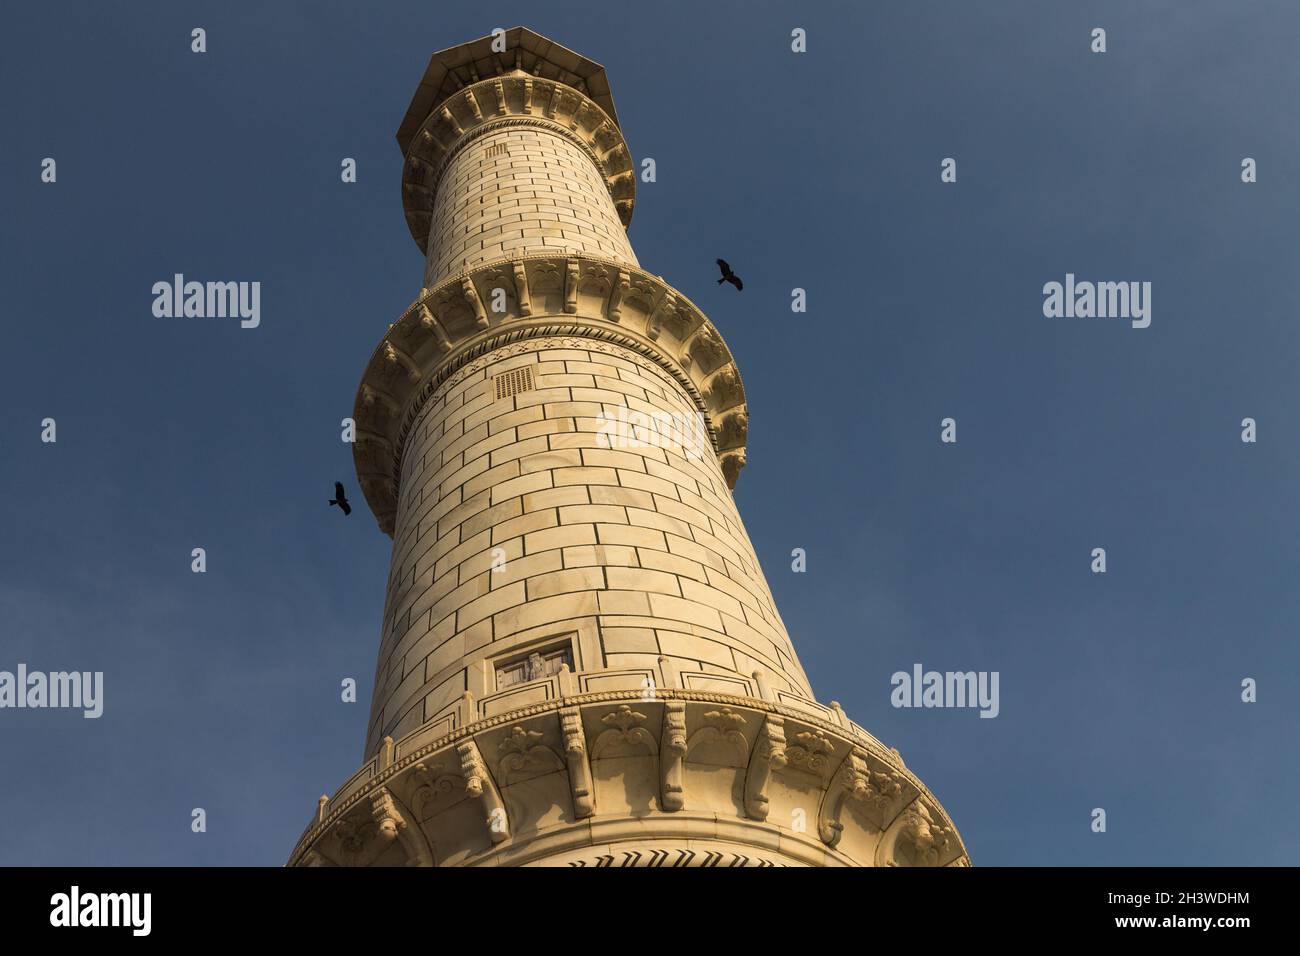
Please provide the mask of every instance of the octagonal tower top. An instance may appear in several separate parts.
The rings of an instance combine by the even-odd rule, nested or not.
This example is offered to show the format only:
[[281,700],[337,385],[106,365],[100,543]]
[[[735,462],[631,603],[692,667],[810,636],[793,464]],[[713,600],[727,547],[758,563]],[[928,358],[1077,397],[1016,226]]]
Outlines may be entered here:
[[434,53],[396,135],[405,157],[402,182],[404,214],[414,242],[427,255],[431,235],[433,207],[441,176],[458,151],[479,136],[500,125],[539,125],[572,141],[588,157],[608,189],[623,228],[630,225],[635,198],[635,177],[630,153],[620,127],[603,67],[524,27],[517,27]]
[[596,103],[616,125],[618,119],[604,68],[599,64],[521,26],[504,31],[504,51],[493,51],[494,36],[490,35],[436,52],[432,56],[396,135],[399,146],[404,154],[408,153],[412,140],[430,113],[457,91],[481,80],[513,73],[521,73],[561,83],[578,91]]

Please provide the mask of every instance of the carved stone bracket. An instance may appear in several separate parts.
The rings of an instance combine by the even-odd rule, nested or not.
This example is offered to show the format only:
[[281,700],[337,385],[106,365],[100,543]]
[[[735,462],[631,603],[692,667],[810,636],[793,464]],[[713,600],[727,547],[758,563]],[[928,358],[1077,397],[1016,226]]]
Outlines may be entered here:
[[847,755],[834,777],[821,802],[818,823],[819,835],[826,844],[833,847],[838,844],[843,828],[840,818],[845,804],[849,799],[865,799],[869,793],[869,771],[864,753],[856,749]]
[[477,288],[470,278],[466,277],[461,280],[461,287],[465,301],[470,307],[475,317],[475,325],[481,329],[487,329],[489,322],[485,309],[479,294]]
[[398,840],[406,853],[408,866],[430,867],[435,865],[434,855],[426,837],[410,813],[387,788],[381,788],[372,794],[371,807],[372,817],[376,823],[380,839],[389,842]]
[[875,862],[876,866],[925,866],[958,865],[965,856],[954,830],[940,813],[934,811],[919,797],[912,802],[886,833],[877,848]]
[[357,404],[360,410],[367,410],[381,405],[394,420],[400,413],[401,407],[393,397],[387,393],[370,385],[363,383],[359,391]]
[[465,780],[467,794],[481,801],[490,840],[495,844],[510,838],[509,825],[504,803],[495,783],[488,773],[476,743],[469,739],[457,747],[461,770]]
[[451,351],[452,344],[445,329],[425,303],[421,302],[418,307],[420,325],[426,332],[434,336],[440,352],[444,354]]
[[594,790],[580,712],[577,707],[569,707],[560,711],[561,727],[570,780],[570,785],[575,817],[580,819],[591,815],[594,811]]
[[579,263],[577,259],[570,259],[567,264],[566,269],[564,311],[569,314],[577,313],[577,303],[579,272]]
[[446,105],[437,114],[444,124],[450,127],[456,136],[462,135],[464,130],[456,119],[454,115]]
[[396,347],[390,341],[385,343],[384,354],[385,360],[393,366],[400,366],[405,372],[411,383],[418,383],[422,376],[419,366],[406,352]]
[[476,122],[481,122],[484,118],[476,97],[473,90],[471,89],[465,92],[466,101],[472,112],[473,117]]
[[667,701],[665,705],[660,751],[661,801],[662,808],[667,811],[681,810],[684,806],[683,760],[688,750],[686,730],[686,707],[683,701]]
[[767,789],[772,773],[787,765],[784,719],[777,715],[768,715],[760,731],[746,776],[744,805],[747,816],[756,820],[766,820],[770,807]]
[[523,261],[515,261],[512,265],[512,271],[514,282],[517,305],[521,316],[526,317],[531,316],[532,312],[531,305],[531,300],[529,292],[525,267]]
[[629,282],[627,273],[621,268],[615,270],[615,277],[612,283],[607,303],[606,312],[608,319],[613,322],[619,322],[621,317],[621,303],[628,290]]
[[652,311],[647,328],[647,337],[654,341],[658,339],[663,327],[663,322],[667,317],[675,315],[677,310],[677,299],[675,294],[671,292],[666,292],[661,299],[657,307]]

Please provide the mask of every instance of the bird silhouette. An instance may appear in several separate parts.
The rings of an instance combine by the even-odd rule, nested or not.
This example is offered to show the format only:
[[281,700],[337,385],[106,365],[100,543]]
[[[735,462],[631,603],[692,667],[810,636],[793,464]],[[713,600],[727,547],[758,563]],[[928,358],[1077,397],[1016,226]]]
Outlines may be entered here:
[[338,505],[346,516],[351,514],[351,507],[346,497],[343,485],[339,482],[335,482],[335,498],[328,501],[329,506]]
[[729,265],[725,260],[717,259],[716,261],[722,273],[722,277],[717,280],[719,285],[724,282],[728,282],[735,286],[738,291],[743,290],[743,282],[731,269]]

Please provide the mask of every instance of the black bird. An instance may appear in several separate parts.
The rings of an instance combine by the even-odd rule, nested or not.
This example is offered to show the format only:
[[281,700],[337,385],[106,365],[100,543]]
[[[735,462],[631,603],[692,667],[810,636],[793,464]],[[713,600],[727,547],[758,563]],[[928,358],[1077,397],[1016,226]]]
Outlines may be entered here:
[[730,266],[725,260],[717,259],[716,261],[721,271],[722,277],[718,280],[718,284],[722,284],[724,281],[729,282],[735,286],[738,291],[743,290],[743,284],[740,278],[732,271]]
[[338,505],[345,515],[350,515],[352,509],[346,497],[343,485],[339,482],[335,482],[335,498],[328,502],[329,506]]

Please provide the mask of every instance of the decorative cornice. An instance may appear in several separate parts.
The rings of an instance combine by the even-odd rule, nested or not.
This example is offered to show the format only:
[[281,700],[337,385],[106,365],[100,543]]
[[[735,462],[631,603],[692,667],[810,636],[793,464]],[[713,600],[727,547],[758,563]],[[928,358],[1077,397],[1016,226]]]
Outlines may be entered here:
[[767,854],[749,849],[707,849],[670,846],[652,846],[621,850],[611,853],[582,856],[563,863],[570,867],[619,868],[686,868],[785,867],[789,865],[774,854]]
[[[367,365],[355,402],[353,419],[371,438],[354,444],[354,457],[360,486],[383,531],[392,535],[395,524],[405,443],[425,404],[443,387],[452,387],[491,352],[534,338],[570,338],[569,347],[603,350],[622,348],[630,360],[649,362],[678,382],[701,413],[728,486],[733,487],[745,462],[748,422],[743,382],[724,340],[698,307],[659,277],[604,258],[563,255],[534,255],[494,261],[446,279],[425,291],[389,328]],[[504,292],[505,310],[499,314],[485,312],[483,303],[501,299],[494,292]]]
[[455,92],[435,107],[415,134],[406,153],[402,179],[402,199],[408,227],[421,252],[427,251],[436,191],[444,171],[455,156],[475,139],[502,128],[525,126],[543,129],[572,143],[590,159],[604,181],[625,229],[631,222],[635,196],[635,174],[630,153],[618,125],[595,102],[577,90],[558,81],[513,74],[482,80]]
[[[809,837],[837,855],[850,801],[862,808],[853,825],[868,825],[881,835],[874,865],[966,865],[970,860],[952,822],[929,790],[903,765],[896,752],[871,739],[797,709],[739,695],[661,688],[650,702],[637,690],[588,693],[537,704],[459,727],[395,761],[371,760],[371,775],[344,798],[333,797],[301,837],[288,865],[320,864],[327,834],[340,834],[349,847],[346,859],[329,861],[364,865],[379,854],[368,846],[374,834],[375,793],[404,794],[418,824],[433,799],[479,799],[492,845],[515,853],[535,835],[521,836],[505,823],[507,803],[498,788],[520,774],[529,755],[537,762],[533,773],[562,773],[560,756],[542,742],[553,739],[565,752],[577,826],[594,811],[590,762],[605,758],[643,758],[657,762],[660,785],[658,812],[669,819],[690,809],[690,789],[682,765],[692,762],[687,733],[687,705],[719,704],[701,713],[702,726],[719,727],[718,716],[727,716],[724,735],[741,726],[763,727],[763,733],[745,750],[746,812],[735,824],[761,828],[767,816],[766,798],[756,790],[766,790],[771,774],[796,773],[802,788],[820,787],[819,805],[814,805]],[[800,748],[810,755],[803,768],[787,767],[786,752]],[[817,755],[846,754],[842,762],[811,770]],[[499,767],[488,766],[482,752],[499,754]],[[672,824],[661,825],[658,835],[673,835]],[[510,727],[506,737],[497,728]]]

